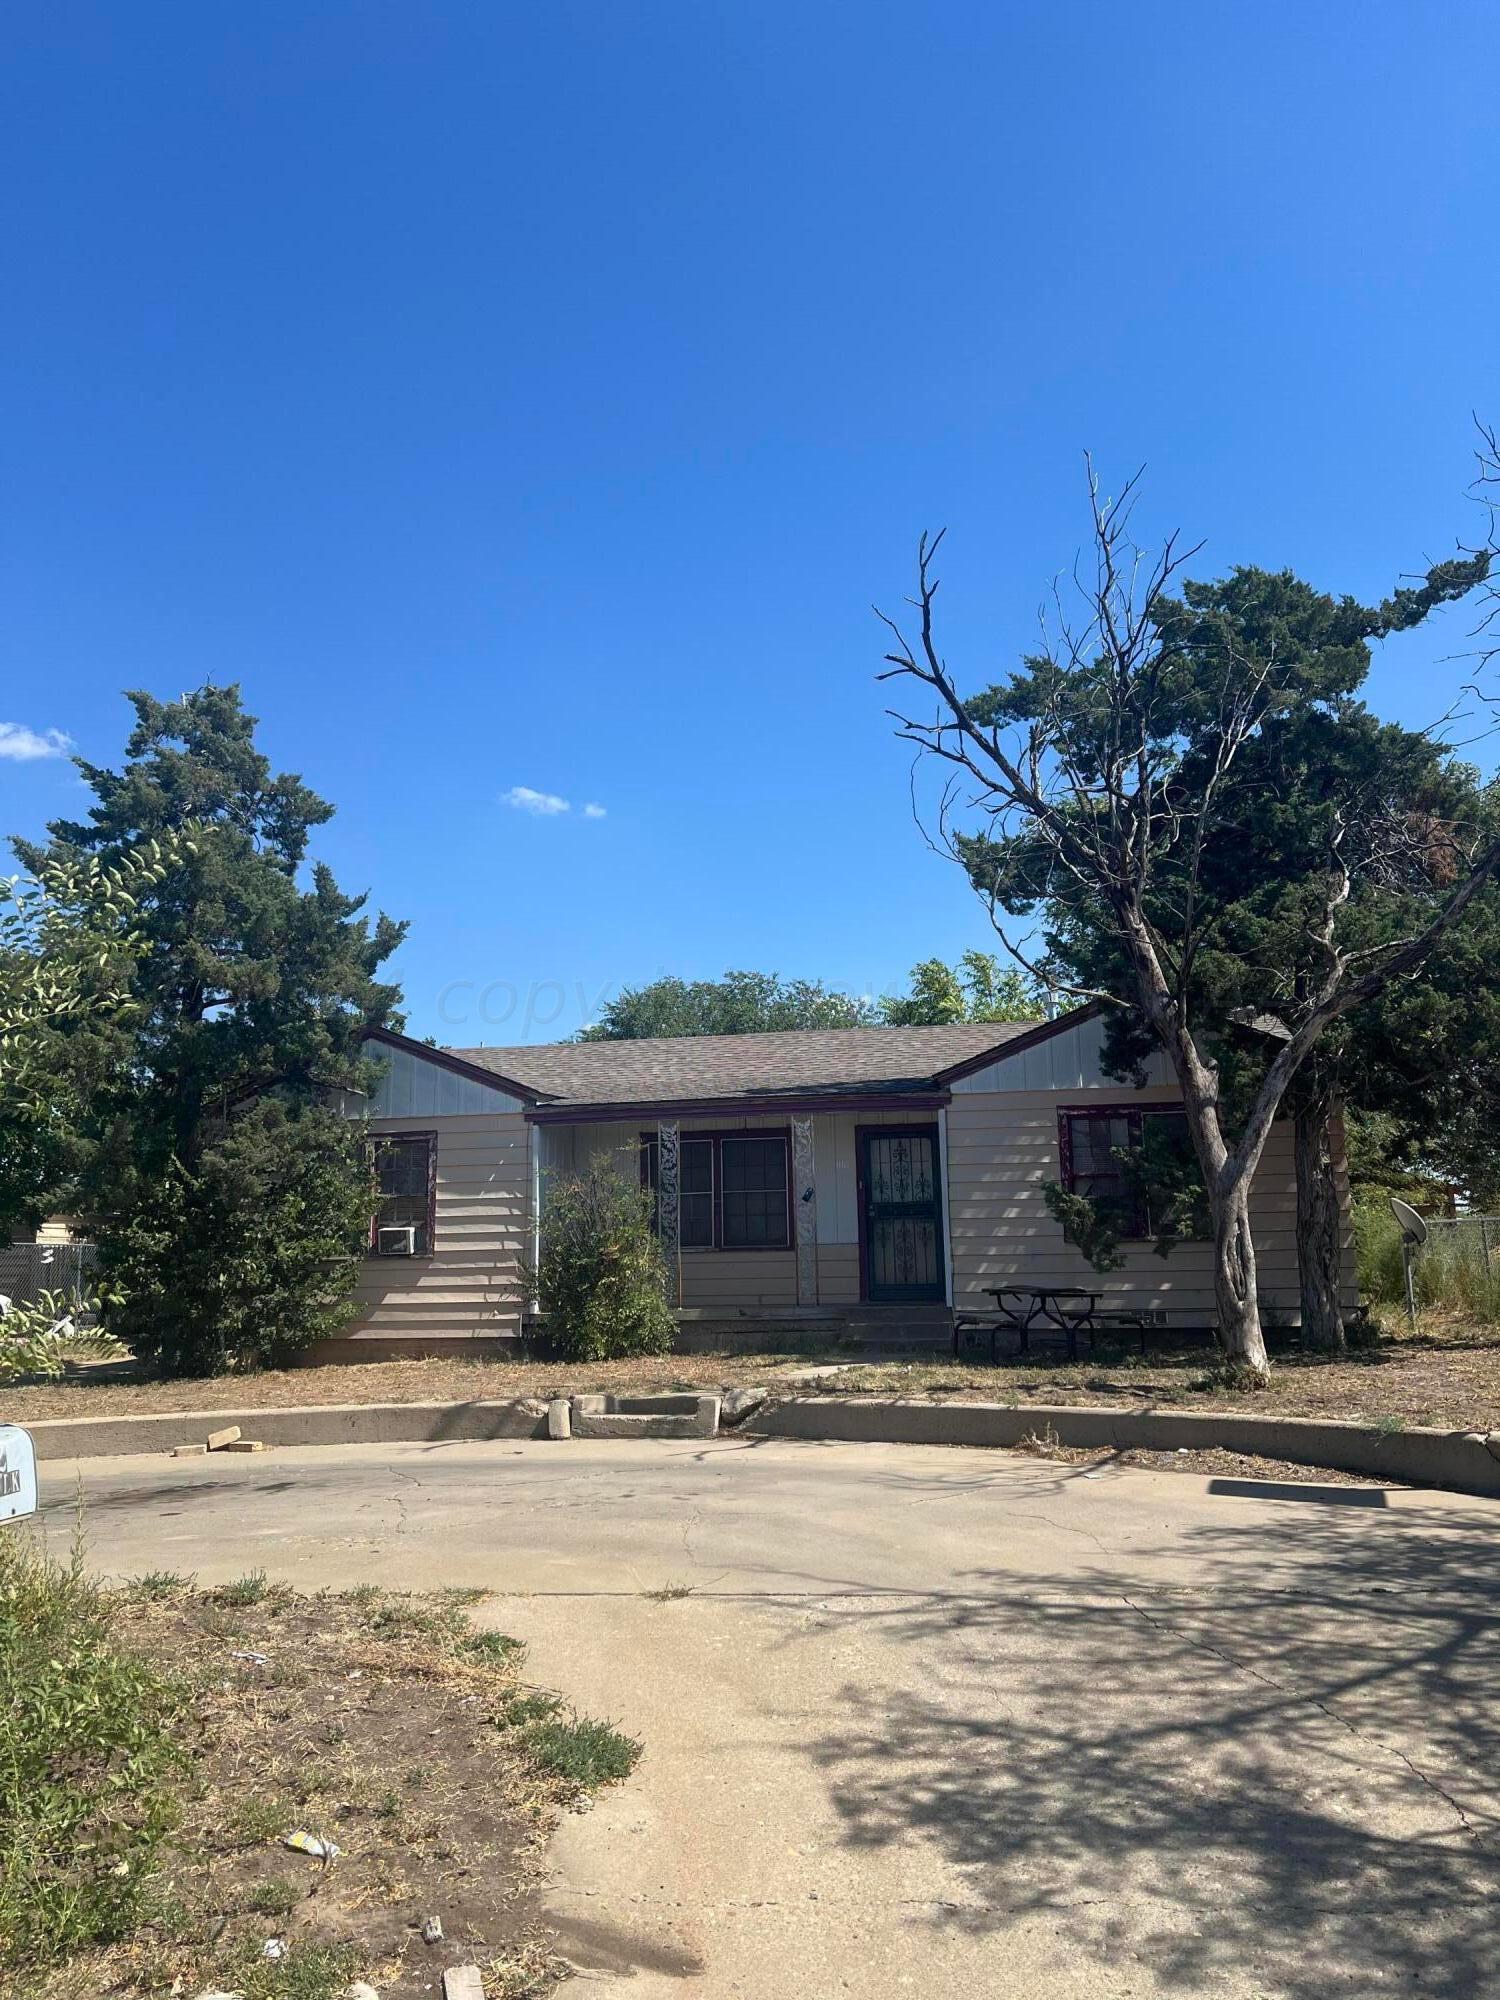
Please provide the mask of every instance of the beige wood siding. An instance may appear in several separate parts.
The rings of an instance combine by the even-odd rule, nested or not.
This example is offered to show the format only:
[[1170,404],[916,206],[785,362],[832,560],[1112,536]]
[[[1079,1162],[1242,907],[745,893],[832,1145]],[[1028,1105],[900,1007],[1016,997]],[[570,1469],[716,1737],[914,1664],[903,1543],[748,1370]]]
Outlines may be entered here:
[[526,1236],[529,1192],[528,1128],[519,1111],[502,1110],[480,1115],[375,1119],[372,1133],[432,1130],[437,1134],[434,1252],[426,1258],[367,1258],[357,1293],[364,1312],[350,1332],[354,1340],[446,1341],[468,1337],[491,1339],[520,1332],[521,1304],[516,1288],[518,1258]]
[[[1060,1176],[1058,1112],[1065,1105],[1089,1101],[1089,1093],[1009,1090],[955,1092],[947,1114],[951,1226],[956,1308],[993,1310],[982,1288],[1007,1283],[1084,1285],[1105,1295],[1107,1304],[1166,1312],[1175,1325],[1208,1325],[1214,1317],[1210,1248],[1203,1244],[1181,1244],[1164,1260],[1143,1243],[1125,1246],[1126,1265],[1114,1272],[1099,1273],[1067,1242],[1045,1205],[1044,1184]],[[1291,1127],[1282,1122],[1274,1127],[1252,1191],[1251,1213],[1263,1310],[1294,1320],[1299,1298],[1295,1242],[1295,1182]],[[1154,1088],[1137,1093],[1119,1092],[1114,1101],[1145,1105],[1180,1102],[1174,1090]],[[1347,1278],[1350,1304],[1354,1298],[1352,1258]]]
[[818,1303],[835,1305],[858,1302],[860,1294],[859,1248],[857,1241],[848,1243],[818,1243]]
[[788,1250],[688,1250],[681,1255],[681,1305],[691,1309],[733,1312],[743,1307],[797,1305],[796,1252]]

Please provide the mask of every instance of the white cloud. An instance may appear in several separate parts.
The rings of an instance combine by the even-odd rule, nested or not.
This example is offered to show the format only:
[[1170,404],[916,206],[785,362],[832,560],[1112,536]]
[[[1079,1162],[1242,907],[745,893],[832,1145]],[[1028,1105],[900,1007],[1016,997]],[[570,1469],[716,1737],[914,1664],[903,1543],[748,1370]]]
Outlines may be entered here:
[[567,813],[570,809],[569,802],[558,795],[542,792],[523,785],[515,785],[502,795],[502,802],[513,808],[538,816],[553,816]]
[[39,733],[21,724],[0,721],[0,759],[22,762],[61,756],[72,748],[72,739],[60,730],[52,729]]
[[583,808],[583,816],[588,819],[598,820],[606,817],[606,808],[599,804],[590,801]]

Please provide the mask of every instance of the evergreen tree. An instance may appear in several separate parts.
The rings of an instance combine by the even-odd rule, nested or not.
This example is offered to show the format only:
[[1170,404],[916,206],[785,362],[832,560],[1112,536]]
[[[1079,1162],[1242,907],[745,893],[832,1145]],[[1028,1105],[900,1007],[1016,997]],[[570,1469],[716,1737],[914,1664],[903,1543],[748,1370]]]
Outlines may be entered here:
[[[28,869],[94,857],[107,867],[148,841],[193,827],[192,844],[139,899],[135,922],[144,942],[132,976],[129,1018],[89,1018],[77,1026],[101,1085],[88,1122],[79,1191],[99,1230],[104,1274],[130,1293],[113,1313],[138,1350],[178,1373],[256,1358],[242,1335],[257,1320],[274,1329],[277,1351],[327,1332],[351,1289],[370,1208],[368,1167],[349,1133],[316,1108],[328,1093],[367,1085],[360,1029],[393,1020],[399,991],[375,976],[404,934],[404,924],[362,916],[365,898],[344,896],[326,865],[314,862],[303,886],[309,836],[334,810],[293,774],[273,774],[236,687],[205,687],[170,703],[131,693],[136,719],[120,772],[77,761],[97,800],[85,821],[54,821],[48,848],[15,843]],[[268,1253],[265,1232],[292,1229],[284,1245]],[[273,1092],[281,1112],[250,1108]],[[317,1254],[301,1253],[316,1222]]]
[[[1315,717],[1332,730],[1352,719],[1371,640],[1418,625],[1434,610],[1484,585],[1491,567],[1488,549],[1434,567],[1420,586],[1400,588],[1380,606],[1306,596],[1294,578],[1241,569],[1216,586],[1182,582],[1183,555],[1171,542],[1152,560],[1135,547],[1128,526],[1135,482],[1106,502],[1092,483],[1093,574],[1076,571],[1084,611],[1007,678],[966,697],[939,649],[934,623],[936,542],[919,548],[916,638],[891,620],[887,679],[909,678],[937,700],[936,714],[897,713],[898,729],[948,770],[940,830],[1009,941],[1040,923],[1052,932],[1062,964],[1076,942],[1111,975],[1081,989],[1138,1016],[1175,1071],[1212,1221],[1218,1335],[1233,1361],[1258,1375],[1266,1373],[1248,1195],[1274,1120],[1339,1022],[1414,975],[1442,949],[1500,865],[1500,839],[1488,812],[1445,820],[1440,799],[1413,824],[1379,783],[1322,803],[1309,863],[1272,914],[1244,895],[1245,938],[1233,944],[1209,881],[1213,856],[1244,836],[1245,770],[1258,742]],[[1303,942],[1286,962],[1259,1081],[1238,1106],[1225,1069],[1231,1019],[1205,995],[1213,959],[1268,953],[1295,907]],[[1255,806],[1274,838],[1278,798],[1262,787]]]
[[[1196,881],[1201,935],[1188,982],[1204,1045],[1211,1049],[1232,1121],[1243,1119],[1328,961],[1317,917],[1329,852],[1343,845],[1351,863],[1349,895],[1340,917],[1341,948],[1374,958],[1420,928],[1459,871],[1476,835],[1500,818],[1500,801],[1425,734],[1378,721],[1351,692],[1287,707],[1245,745],[1224,787],[1222,831],[1203,847]],[[1288,1088],[1285,1105],[1295,1127],[1301,1320],[1304,1340],[1313,1346],[1342,1347],[1340,1216],[1336,1185],[1342,1112],[1379,1115],[1389,1140],[1413,1156],[1478,1169],[1470,1134],[1500,1107],[1500,997],[1484,969],[1500,939],[1500,893],[1491,882],[1474,898],[1438,956],[1330,1024]],[[1244,647],[1260,643],[1245,606],[1276,601],[1282,659],[1314,652],[1337,607],[1297,579],[1244,571],[1229,585],[1194,587],[1199,604],[1213,603]],[[1125,978],[1110,932],[1080,903],[1052,941],[1068,979]],[[1130,1075],[1154,1043],[1139,1011],[1110,1014],[1105,1061],[1115,1075]],[[1356,687],[1368,669],[1364,648],[1348,667]],[[1158,893],[1173,894],[1170,871],[1164,871]]]
[[[110,1081],[111,1046],[89,1031],[108,1023],[121,1030],[133,1016],[132,979],[145,942],[135,922],[137,899],[144,888],[163,879],[168,862],[191,843],[168,836],[108,868],[92,857],[65,856],[48,861],[35,876],[0,880],[0,1228],[22,1219],[34,1224],[70,1200],[86,1109]],[[112,1051],[117,1056],[124,1038],[117,1036]]]

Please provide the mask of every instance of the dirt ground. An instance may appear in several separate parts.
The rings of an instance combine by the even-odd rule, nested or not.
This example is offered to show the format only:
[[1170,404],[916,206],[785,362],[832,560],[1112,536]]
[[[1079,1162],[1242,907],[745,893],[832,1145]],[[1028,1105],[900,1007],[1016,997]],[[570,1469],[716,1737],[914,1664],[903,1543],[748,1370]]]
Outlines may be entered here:
[[1214,1354],[1203,1344],[1139,1353],[1099,1350],[1076,1365],[1045,1355],[955,1362],[951,1359],[847,1363],[836,1376],[801,1385],[792,1378],[811,1365],[839,1360],[838,1354],[817,1351],[689,1354],[592,1364],[440,1359],[323,1366],[201,1380],[157,1381],[127,1379],[115,1368],[85,1368],[65,1381],[16,1387],[3,1392],[3,1417],[13,1423],[115,1414],[365,1402],[458,1401],[608,1390],[619,1392],[772,1383],[785,1393],[857,1393],[1068,1405],[1146,1405],[1475,1429],[1500,1429],[1500,1330],[1426,1316],[1414,1334],[1397,1324],[1377,1344],[1332,1363],[1293,1350],[1274,1356],[1270,1386],[1251,1392],[1216,1380]]
[[[306,1599],[260,1576],[204,1593],[164,1574],[127,1587],[117,1637],[193,1683],[192,1776],[161,1884],[162,1919],[147,1924],[128,1942],[57,1972],[43,1990],[50,2000],[105,1991],[132,1996],[218,1985],[279,1946],[291,1967],[303,1953],[347,1953],[386,2000],[431,1995],[443,1966],[469,1961],[487,1968],[486,1992],[511,2000],[550,1991],[561,1967],[537,1911],[546,1837],[580,1787],[540,1766],[528,1749],[528,1725],[560,1705],[520,1680],[521,1648],[492,1634],[470,1639],[463,1605],[484,1591],[413,1598],[366,1589]],[[340,1848],[332,1865],[285,1847],[284,1836],[300,1829]],[[311,1978],[286,1990],[322,1996],[324,1986]],[[437,1918],[442,1939],[424,1941],[423,1925]]]
[[1020,1455],[1033,1457],[1044,1463],[1066,1465],[1088,1476],[1126,1467],[1261,1482],[1324,1488],[1334,1485],[1386,1487],[1396,1483],[1368,1475],[1288,1461],[1222,1448],[1164,1450],[1133,1447],[1114,1449],[1063,1446],[1045,1434],[1045,1425],[1041,1435],[1013,1448]]

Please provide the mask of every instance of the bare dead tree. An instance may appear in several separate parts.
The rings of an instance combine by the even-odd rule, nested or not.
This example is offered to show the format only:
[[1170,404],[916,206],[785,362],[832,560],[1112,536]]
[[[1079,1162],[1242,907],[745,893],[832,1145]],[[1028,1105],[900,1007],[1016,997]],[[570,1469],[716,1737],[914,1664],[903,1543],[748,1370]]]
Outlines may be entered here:
[[[899,735],[948,770],[937,815],[937,841],[970,872],[1008,954],[1034,976],[1058,985],[1057,970],[1027,943],[1036,911],[1082,899],[1111,937],[1128,972],[1128,992],[1063,984],[1062,991],[1138,1011],[1174,1068],[1206,1187],[1214,1234],[1214,1278],[1220,1343],[1233,1361],[1261,1375],[1267,1370],[1249,1215],[1249,1189],[1288,1087],[1329,1025],[1423,965],[1500,864],[1500,840],[1473,828],[1448,828],[1450,882],[1425,923],[1408,936],[1357,949],[1342,940],[1339,922],[1359,874],[1380,865],[1381,842],[1410,840],[1410,830],[1371,822],[1355,803],[1332,819],[1307,938],[1317,973],[1303,982],[1239,1133],[1228,1130],[1217,1064],[1193,1014],[1193,969],[1211,931],[1201,892],[1207,843],[1226,832],[1225,793],[1238,760],[1280,697],[1275,654],[1248,657],[1227,641],[1198,658],[1163,641],[1164,608],[1182,568],[1198,551],[1171,539],[1153,556],[1135,547],[1129,522],[1140,474],[1108,500],[1089,465],[1092,565],[1074,568],[1073,588],[1044,626],[1043,650],[1000,687],[966,698],[940,651],[933,626],[941,534],[919,543],[916,636],[877,610],[892,637],[881,680],[911,682],[934,697],[930,714],[892,708]],[[1489,575],[1487,554],[1431,571],[1425,590],[1433,604],[1461,595]]]

